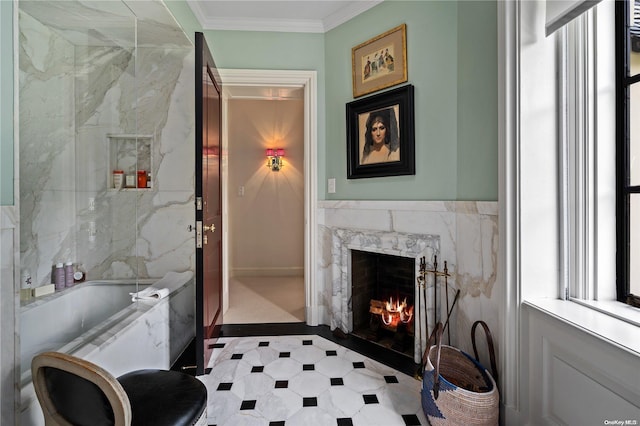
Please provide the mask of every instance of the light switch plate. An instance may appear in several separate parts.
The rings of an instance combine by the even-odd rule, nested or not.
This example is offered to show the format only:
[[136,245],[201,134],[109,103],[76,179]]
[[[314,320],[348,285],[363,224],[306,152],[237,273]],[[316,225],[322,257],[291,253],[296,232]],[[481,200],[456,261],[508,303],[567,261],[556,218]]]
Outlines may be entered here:
[[336,182],[335,178],[329,178],[328,181],[328,193],[335,193],[336,191]]

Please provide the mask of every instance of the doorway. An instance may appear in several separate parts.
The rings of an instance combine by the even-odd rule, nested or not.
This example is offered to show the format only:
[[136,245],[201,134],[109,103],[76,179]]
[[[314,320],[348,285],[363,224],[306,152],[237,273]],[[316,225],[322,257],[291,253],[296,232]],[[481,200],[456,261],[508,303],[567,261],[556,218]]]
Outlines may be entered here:
[[[315,71],[229,70],[220,70],[223,87],[223,117],[233,116],[234,102],[241,100],[250,100],[240,110],[246,113],[252,103],[268,100],[287,100],[286,105],[300,103],[300,128],[298,146],[292,145],[277,122],[293,113],[280,105],[280,119],[270,111],[272,129],[279,131],[263,131],[263,124],[247,123],[247,127],[262,127],[247,129],[264,135],[242,152],[233,151],[235,146],[230,146],[230,118],[225,119],[223,123],[223,221],[228,224],[238,219],[233,201],[243,202],[252,200],[254,209],[262,212],[261,220],[248,221],[250,229],[242,229],[240,237],[246,239],[261,238],[262,248],[252,251],[251,241],[244,241],[244,249],[239,253],[232,253],[238,235],[231,234],[234,226],[228,226],[223,233],[223,253],[230,253],[223,261],[223,309],[226,323],[238,323],[238,307],[234,300],[248,301],[253,296],[255,305],[243,304],[240,310],[250,310],[251,318],[246,318],[240,322],[294,322],[295,318],[310,325],[318,325],[314,278],[316,189],[316,110],[317,88]],[[279,246],[288,242],[300,245],[295,250],[301,262],[279,262],[280,258],[268,261],[269,256],[277,256]],[[284,148],[284,165],[280,171],[272,171],[267,167],[266,148]],[[286,215],[287,203],[292,203],[292,210],[300,210],[299,225],[293,220],[284,224],[272,219],[280,213]],[[230,169],[239,159],[251,175],[234,182]],[[287,301],[278,297],[278,293],[290,299],[296,299],[295,291],[301,291],[302,305],[294,311],[287,312]],[[267,189],[276,190],[272,193],[273,200],[255,198],[263,197]],[[298,234],[302,241],[291,242],[292,234]],[[296,196],[302,201],[298,207],[293,206]],[[238,141],[238,135],[234,133],[235,142],[240,145],[247,141]],[[265,238],[273,242],[264,246]],[[288,162],[287,145],[291,156]],[[234,256],[242,256],[240,263]],[[259,186],[266,190],[258,191]]]

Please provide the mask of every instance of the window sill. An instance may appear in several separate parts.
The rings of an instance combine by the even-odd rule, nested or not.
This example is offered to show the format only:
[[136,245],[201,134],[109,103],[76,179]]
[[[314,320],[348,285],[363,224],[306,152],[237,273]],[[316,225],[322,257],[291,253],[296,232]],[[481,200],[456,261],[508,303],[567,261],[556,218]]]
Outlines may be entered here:
[[569,325],[576,327],[593,336],[608,342],[635,355],[640,357],[640,341],[637,337],[640,330],[640,310],[619,302],[587,301],[582,300],[576,301],[565,301],[558,299],[536,299],[522,302],[527,306],[549,315]]

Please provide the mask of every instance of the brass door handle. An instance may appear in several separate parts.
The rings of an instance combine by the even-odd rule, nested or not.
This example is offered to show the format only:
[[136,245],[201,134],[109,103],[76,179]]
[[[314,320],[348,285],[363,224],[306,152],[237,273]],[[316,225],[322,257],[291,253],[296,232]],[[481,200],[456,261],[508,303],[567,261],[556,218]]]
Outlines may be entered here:
[[208,231],[214,232],[215,230],[216,229],[214,224],[212,224],[209,226],[205,225],[204,224],[203,229],[205,232]]

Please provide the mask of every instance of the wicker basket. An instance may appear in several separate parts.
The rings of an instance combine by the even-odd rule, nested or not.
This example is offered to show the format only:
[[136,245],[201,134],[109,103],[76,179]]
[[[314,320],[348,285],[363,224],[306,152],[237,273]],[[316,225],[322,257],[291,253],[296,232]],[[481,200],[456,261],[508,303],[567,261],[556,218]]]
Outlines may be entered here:
[[[451,346],[441,344],[442,324],[438,323],[429,340],[423,359],[424,370],[421,397],[423,410],[432,426],[445,425],[498,425],[499,419],[499,392],[495,381],[489,372],[472,357],[456,348]],[[485,324],[484,325],[488,340],[491,339]],[[493,354],[492,341],[489,348]],[[476,329],[474,324],[472,336]],[[492,365],[494,359],[492,354]]]

